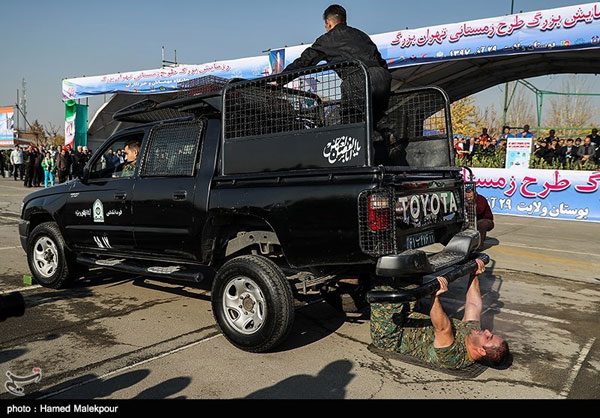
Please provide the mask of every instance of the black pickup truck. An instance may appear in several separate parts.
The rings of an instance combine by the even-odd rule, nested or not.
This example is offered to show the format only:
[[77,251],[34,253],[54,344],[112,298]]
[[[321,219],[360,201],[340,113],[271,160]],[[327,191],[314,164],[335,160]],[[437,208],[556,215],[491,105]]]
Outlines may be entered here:
[[[91,267],[102,267],[193,284],[212,279],[212,307],[217,324],[231,343],[244,350],[258,352],[269,350],[286,339],[294,319],[294,298],[327,288],[341,278],[356,277],[364,284],[374,275],[405,278],[407,283],[425,283],[439,273],[459,269],[472,259],[479,242],[473,211],[466,208],[462,169],[454,165],[449,105],[446,94],[435,86],[392,92],[383,130],[373,127],[368,69],[359,62],[345,62],[252,80],[204,77],[185,83],[178,92],[157,95],[116,112],[115,120],[136,123],[105,141],[88,162],[82,178],[32,193],[24,198],[19,231],[33,277],[43,286],[61,289]],[[439,253],[428,253],[418,248],[438,243],[446,246]],[[122,161],[112,152],[124,148],[133,161]]]

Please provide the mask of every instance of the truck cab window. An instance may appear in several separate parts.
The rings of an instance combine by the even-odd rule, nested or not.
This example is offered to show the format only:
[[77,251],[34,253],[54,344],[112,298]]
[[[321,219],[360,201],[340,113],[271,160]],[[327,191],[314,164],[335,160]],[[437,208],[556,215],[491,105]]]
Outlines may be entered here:
[[143,133],[138,133],[120,137],[114,140],[109,147],[105,149],[102,155],[96,159],[91,168],[89,178],[92,179],[104,179],[130,177],[134,174],[139,158],[139,152],[143,137]]

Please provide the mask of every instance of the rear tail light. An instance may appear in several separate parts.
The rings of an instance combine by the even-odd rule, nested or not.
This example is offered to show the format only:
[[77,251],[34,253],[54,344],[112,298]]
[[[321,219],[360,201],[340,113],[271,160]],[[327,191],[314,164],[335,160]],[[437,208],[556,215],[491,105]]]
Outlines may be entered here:
[[378,231],[390,229],[390,203],[388,198],[384,196],[371,195],[368,199],[368,226],[371,231]]

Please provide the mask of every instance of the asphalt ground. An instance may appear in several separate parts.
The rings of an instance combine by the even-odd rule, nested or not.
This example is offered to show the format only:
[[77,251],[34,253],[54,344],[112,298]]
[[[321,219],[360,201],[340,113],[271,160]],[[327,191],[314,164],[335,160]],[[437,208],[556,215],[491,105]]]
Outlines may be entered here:
[[[272,353],[252,354],[234,348],[218,331],[211,312],[209,284],[198,289],[97,269],[90,272],[68,290],[54,290],[23,284],[23,275],[29,271],[16,228],[21,199],[30,191],[11,179],[0,178],[0,294],[21,289],[27,304],[25,316],[0,322],[0,399],[18,399],[6,390],[7,372],[20,376],[32,375],[34,369],[41,368],[41,380],[24,385],[25,399],[93,399],[168,398],[191,399],[222,398],[487,399],[600,399],[600,329],[598,325],[600,293],[600,224],[501,216],[496,216],[496,226],[486,241],[487,253],[493,258],[481,280],[484,308],[481,325],[506,338],[513,355],[511,366],[500,370],[489,368],[477,377],[455,376],[374,354],[366,348],[370,342],[368,313],[343,315],[318,298],[314,303],[297,308],[294,328],[289,339]],[[452,317],[462,317],[466,279],[460,279],[443,297],[444,308]]]

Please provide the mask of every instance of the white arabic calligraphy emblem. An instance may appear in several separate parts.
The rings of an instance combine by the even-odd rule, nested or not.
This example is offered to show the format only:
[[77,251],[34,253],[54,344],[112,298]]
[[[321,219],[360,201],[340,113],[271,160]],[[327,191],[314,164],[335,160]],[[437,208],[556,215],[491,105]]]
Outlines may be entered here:
[[327,143],[323,151],[323,155],[331,165],[337,162],[347,162],[360,154],[361,147],[358,139],[347,136],[341,136]]

